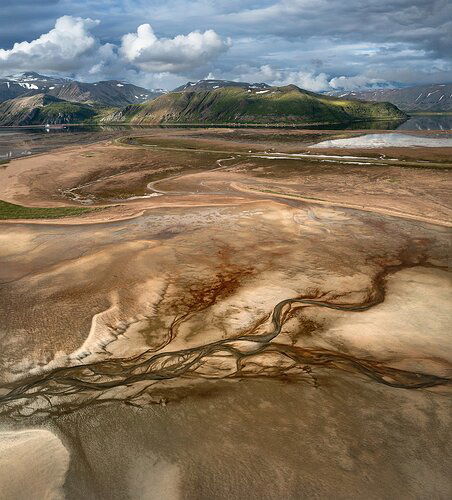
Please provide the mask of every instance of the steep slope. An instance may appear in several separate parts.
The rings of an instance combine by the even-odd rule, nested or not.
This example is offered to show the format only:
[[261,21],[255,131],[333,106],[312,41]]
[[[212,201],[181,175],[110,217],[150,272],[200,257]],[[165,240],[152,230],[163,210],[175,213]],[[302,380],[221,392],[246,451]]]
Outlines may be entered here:
[[45,93],[72,80],[66,78],[56,77],[52,77],[41,75],[35,72],[26,72],[16,75],[10,75],[0,79],[0,102],[24,95],[30,95],[40,93]]
[[19,83],[2,78],[0,81],[0,102],[1,102],[18,97],[27,93],[29,91],[24,89]]
[[0,103],[0,126],[14,126],[23,125],[77,123],[93,119],[97,113],[92,107],[82,104],[64,101],[55,97],[44,94],[38,94],[29,96],[19,97]]
[[219,88],[211,91],[181,92],[171,92],[142,105],[127,107],[104,118],[103,121],[120,122],[128,122],[140,124],[151,123],[225,123],[292,124],[348,122],[359,120],[398,120],[406,118],[405,114],[389,103],[371,103],[362,101],[339,99],[302,90],[294,85],[284,87],[272,87],[266,90],[246,89],[235,87]]
[[452,111],[452,84],[433,84],[431,85],[417,86],[404,88],[371,90],[367,91],[343,92],[339,91],[331,92],[328,94],[350,99],[360,99],[377,102],[387,101],[393,104],[402,110],[407,111],[420,111],[443,112],[448,112]]
[[150,90],[131,84],[117,80],[101,81],[93,83],[85,83],[65,78],[45,76],[34,72],[27,72],[19,75],[13,75],[0,79],[0,102],[20,96],[46,93],[68,101],[119,107],[134,103],[141,103],[163,94],[164,90]]
[[74,81],[58,86],[53,89],[48,91],[49,94],[62,99],[75,102],[90,103],[97,103],[102,105],[119,107],[134,103],[141,103],[158,96],[163,92],[148,90],[129,83],[113,80],[111,81],[102,81],[95,83],[83,83]]

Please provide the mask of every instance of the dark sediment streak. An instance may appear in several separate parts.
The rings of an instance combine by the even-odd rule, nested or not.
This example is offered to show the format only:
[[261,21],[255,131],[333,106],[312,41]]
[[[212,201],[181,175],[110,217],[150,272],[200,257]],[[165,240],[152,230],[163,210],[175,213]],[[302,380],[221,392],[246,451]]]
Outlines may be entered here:
[[[57,368],[47,373],[33,376],[3,386],[8,392],[0,397],[3,412],[14,413],[24,405],[31,404],[31,413],[64,414],[86,405],[114,400],[140,406],[138,399],[153,386],[163,381],[190,376],[207,377],[196,371],[212,356],[223,356],[235,360],[235,369],[225,374],[219,370],[206,378],[222,378],[276,376],[288,376],[304,373],[316,383],[311,366],[340,369],[364,375],[377,382],[396,388],[419,389],[450,384],[450,379],[429,374],[406,371],[389,367],[375,360],[362,359],[349,355],[324,349],[304,348],[272,342],[280,334],[291,305],[318,307],[351,312],[360,312],[368,310],[384,301],[386,278],[399,270],[421,265],[430,266],[426,261],[384,267],[373,279],[373,287],[364,302],[356,304],[344,304],[326,301],[313,297],[301,297],[285,299],[276,304],[271,315],[272,332],[253,335],[251,331],[243,335],[214,342],[201,346],[170,352],[155,353],[155,350],[149,350],[131,358],[119,358],[82,365]],[[243,369],[250,356],[274,354],[286,362],[283,366],[275,364],[269,372],[258,366],[253,371]],[[107,391],[116,388],[128,388],[145,381],[150,382],[144,388],[140,388],[128,395],[112,397],[99,397]],[[160,347],[168,345],[177,334],[177,329],[186,317],[181,317],[174,320],[169,330],[167,339]],[[248,344],[244,351],[239,348],[240,341]],[[249,348],[249,342],[257,344],[254,349]],[[33,408],[37,400],[41,403]]]

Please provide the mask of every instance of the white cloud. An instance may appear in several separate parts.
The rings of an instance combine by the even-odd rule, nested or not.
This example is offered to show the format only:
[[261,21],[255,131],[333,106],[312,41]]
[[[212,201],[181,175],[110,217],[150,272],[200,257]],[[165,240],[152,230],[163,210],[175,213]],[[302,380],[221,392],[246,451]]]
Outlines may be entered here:
[[[179,33],[185,35],[196,30],[213,30],[222,37],[228,35],[233,37],[234,45],[226,54],[222,54],[214,67],[211,63],[178,71],[190,80],[198,79],[212,71],[218,77],[234,79],[240,75],[234,68],[246,64],[257,68],[269,64],[287,73],[301,71],[316,75],[321,72],[333,77],[360,75],[409,84],[451,81],[451,39],[452,29],[450,0],[348,0],[344,9],[344,0],[165,0],[80,0],[76,2],[67,0],[31,0],[11,1],[3,0],[0,4],[0,47],[7,50],[1,54],[9,60],[0,65],[0,74],[13,66],[45,72],[47,67],[57,67],[56,72],[87,79],[111,77],[124,78],[133,71],[142,79],[152,79],[156,73],[140,69],[133,62],[118,56],[122,36],[127,33],[137,33],[137,26],[149,22],[160,40],[162,36],[173,40]],[[61,64],[56,64],[53,57],[33,59],[28,56],[28,64],[22,63],[27,51],[13,49],[13,43],[27,40],[31,44],[41,40],[41,33],[48,33],[56,18],[63,14],[103,20],[99,27],[86,29],[88,39],[95,39],[94,47],[81,56],[63,57]],[[116,40],[113,50],[117,63],[116,68],[110,58],[99,58],[96,47],[103,46],[105,40]],[[81,46],[75,36],[69,48],[76,53]],[[169,65],[171,79],[170,86],[175,74],[174,66]],[[36,4],[40,9],[30,8]]]
[[25,41],[17,43],[9,50],[0,49],[0,70],[27,70],[74,71],[81,67],[83,58],[97,50],[99,45],[95,38],[89,33],[90,29],[97,25],[100,21],[69,16],[63,16],[57,20],[53,29],[30,42]]
[[296,85],[300,88],[314,92],[320,92],[339,89],[346,90],[365,89],[372,88],[387,87],[388,83],[384,78],[379,78],[369,75],[341,76],[332,78],[327,74],[323,72],[318,73],[313,70],[296,70],[278,69],[268,64],[256,68],[248,65],[241,65],[234,68],[234,72],[237,76],[232,78],[237,81],[258,82],[264,82],[276,86],[284,86],[292,84]]
[[[146,86],[176,87],[188,79],[198,79],[204,76],[252,82],[265,82],[275,85],[294,84],[304,89],[319,92],[335,89],[344,91],[387,86],[387,81],[428,83],[438,81],[451,81],[451,64],[441,60],[430,61],[428,69],[423,68],[428,51],[410,48],[405,44],[341,41],[331,45],[326,38],[304,41],[302,48],[293,39],[290,45],[275,37],[265,41],[252,36],[235,38],[234,48],[213,67],[212,62],[232,46],[230,38],[223,38],[214,30],[194,31],[169,38],[158,37],[149,24],[141,24],[136,31],[124,35],[119,44],[102,43],[92,31],[100,22],[89,18],[66,16],[57,19],[54,28],[31,41],[18,42],[8,48],[0,49],[0,76],[20,71],[34,70],[38,72],[64,74],[81,80],[124,79]],[[294,15],[300,10],[313,7],[319,0],[281,0],[267,8],[242,11],[251,15],[273,15],[276,7]],[[366,60],[365,69],[353,59]]]
[[187,35],[179,35],[171,39],[157,37],[149,24],[144,24],[139,26],[136,33],[130,33],[123,36],[120,54],[128,61],[143,70],[155,72],[176,72],[188,70],[201,66],[215,58],[230,47],[231,43],[230,39],[223,40],[214,30],[208,30],[203,33],[196,31],[192,32]]
[[306,90],[317,92],[328,90],[330,88],[327,75],[324,73],[314,74],[313,72],[295,71],[297,72],[292,71],[290,72],[286,72],[281,80],[275,82],[276,85],[285,85],[294,84]]
[[[180,78],[185,71],[189,73],[198,67],[201,72],[204,65],[228,49],[231,44],[230,39],[222,39],[214,30],[208,30],[202,33],[195,31],[185,35],[178,35],[171,39],[157,37],[148,23],[139,26],[136,33],[129,33],[123,37],[121,46],[109,43],[102,44],[90,31],[99,24],[99,21],[87,18],[64,16],[57,19],[53,29],[33,40],[16,43],[9,49],[0,49],[0,75],[5,75],[18,71],[33,71],[64,74],[83,80],[106,79],[131,79],[137,82],[161,83],[166,80],[168,85],[177,82],[186,81],[187,77]],[[203,70],[208,72],[208,67]]]
[[342,76],[333,78],[329,81],[329,85],[334,89],[349,90],[354,90],[358,89],[367,88],[379,87],[385,84],[385,80],[376,78],[371,78],[367,76],[363,75],[358,75],[356,76],[350,76],[352,77]]
[[316,74],[312,71],[291,71],[276,69],[268,65],[263,65],[258,68],[251,68],[247,66],[243,66],[239,68],[240,74],[239,80],[251,82],[265,82],[277,86],[283,86],[293,84],[298,86],[303,89],[318,92],[330,89],[328,81],[328,76],[324,73],[320,73]]

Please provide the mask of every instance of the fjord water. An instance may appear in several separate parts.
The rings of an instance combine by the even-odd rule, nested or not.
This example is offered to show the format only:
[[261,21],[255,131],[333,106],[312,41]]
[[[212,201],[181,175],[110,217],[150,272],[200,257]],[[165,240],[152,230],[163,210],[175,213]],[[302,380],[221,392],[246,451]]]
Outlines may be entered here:
[[[103,140],[111,139],[139,131],[142,132],[152,128],[161,128],[157,126],[131,126],[117,125],[91,126],[73,126],[58,128],[30,127],[8,127],[0,128],[0,161],[41,153],[61,147],[80,144],[87,144]],[[436,130],[440,131],[452,129],[452,115],[416,115],[403,122],[391,121],[374,121],[300,127],[295,128],[319,130],[325,129],[332,130],[388,130],[413,131]],[[170,126],[161,126],[167,128]]]
[[119,132],[125,127],[118,127],[114,128],[108,127],[78,126],[59,128],[50,128],[38,127],[34,127],[8,127],[0,128],[0,162],[19,157],[42,153],[61,147],[80,144],[87,144],[116,137],[122,134]]

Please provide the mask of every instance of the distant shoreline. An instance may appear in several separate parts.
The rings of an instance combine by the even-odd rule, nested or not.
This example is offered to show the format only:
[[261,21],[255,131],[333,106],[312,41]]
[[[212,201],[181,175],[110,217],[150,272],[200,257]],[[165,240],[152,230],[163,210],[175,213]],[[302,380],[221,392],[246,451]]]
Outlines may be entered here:
[[203,123],[199,122],[189,123],[174,122],[154,123],[144,123],[104,122],[100,123],[88,122],[60,124],[54,124],[48,127],[44,124],[20,125],[0,125],[0,129],[22,128],[58,128],[82,126],[87,127],[93,127],[110,126],[154,128],[175,127],[197,127],[206,128],[210,127],[241,128],[259,127],[260,128],[301,128],[330,126],[343,125],[350,125],[362,123],[403,123],[410,118],[404,120],[396,119],[385,119],[367,119],[346,121],[324,122],[300,123],[234,123]]

